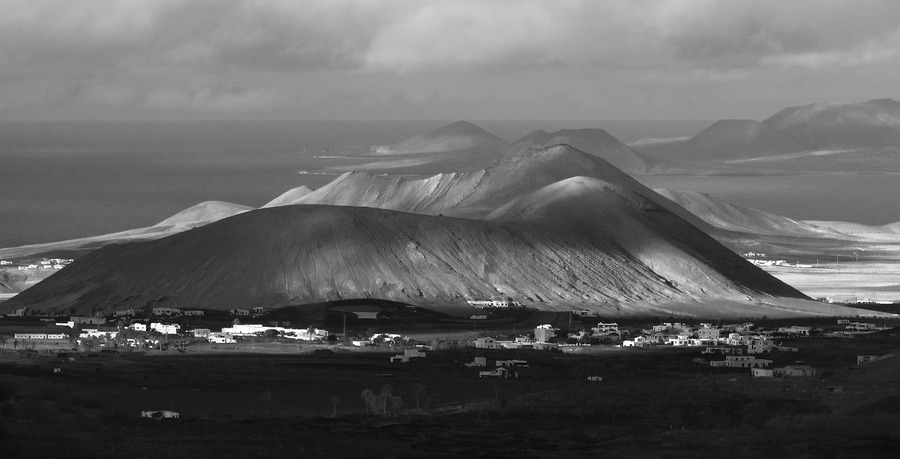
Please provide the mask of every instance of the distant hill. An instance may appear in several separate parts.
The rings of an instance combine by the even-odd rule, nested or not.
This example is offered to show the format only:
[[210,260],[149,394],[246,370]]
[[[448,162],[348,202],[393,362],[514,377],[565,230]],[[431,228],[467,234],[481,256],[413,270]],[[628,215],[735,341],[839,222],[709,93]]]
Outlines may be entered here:
[[652,191],[602,158],[585,153],[567,145],[553,145],[546,147],[532,147],[507,155],[487,169],[466,173],[439,174],[425,179],[410,179],[393,176],[383,176],[357,172],[344,174],[325,186],[293,202],[297,204],[315,204],[372,207],[434,215],[441,214],[474,218],[481,218],[507,202],[555,182],[573,177],[584,176],[600,179],[651,197],[663,206],[702,229],[705,223]]
[[187,225],[202,224],[239,214],[253,209],[252,207],[236,204],[218,201],[208,201],[195,205],[172,216],[153,226],[160,227],[176,225]]
[[393,154],[438,153],[445,152],[467,150],[478,150],[490,153],[500,152],[508,145],[506,141],[471,123],[464,121],[458,121],[426,134],[412,137],[391,145],[378,151],[382,154]]
[[673,173],[731,174],[751,171],[762,174],[780,173],[839,172],[900,172],[900,103],[891,99],[880,99],[857,103],[820,103],[784,109],[760,123],[752,120],[720,120],[686,141],[659,142],[635,147],[640,153],[656,161],[671,161]]
[[648,172],[648,164],[644,158],[625,144],[602,129],[565,129],[552,132],[548,132],[541,130],[534,131],[514,142],[507,148],[507,152],[516,152],[533,147],[544,147],[561,144],[565,144],[584,152],[602,158],[623,171],[630,174],[640,174]]
[[764,125],[799,139],[809,148],[861,148],[900,147],[900,102],[890,99],[880,99],[857,103],[820,103],[786,108],[764,121]]
[[273,207],[293,204],[315,190],[305,185],[287,191],[264,205],[263,208]]
[[655,189],[656,192],[684,208],[717,229],[759,235],[774,235],[804,237],[819,237],[846,238],[845,234],[823,227],[755,209],[735,205],[703,193],[670,190],[666,189]]
[[756,156],[766,156],[803,150],[803,144],[789,135],[758,122],[750,120],[720,120],[702,131],[682,145],[679,158],[700,159],[712,159],[716,160],[745,158]]
[[188,208],[152,226],[113,233],[70,240],[8,248],[0,248],[0,258],[11,259],[25,257],[37,254],[59,251],[72,251],[76,253],[85,253],[113,243],[118,243],[153,240],[207,224],[213,221],[239,214],[253,209],[250,207],[237,204],[215,201],[207,201]]

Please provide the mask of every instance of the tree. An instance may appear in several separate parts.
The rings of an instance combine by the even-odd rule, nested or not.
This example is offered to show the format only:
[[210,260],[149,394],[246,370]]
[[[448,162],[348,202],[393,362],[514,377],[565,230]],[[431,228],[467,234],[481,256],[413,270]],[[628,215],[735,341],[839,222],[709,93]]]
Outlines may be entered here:
[[402,408],[403,404],[401,396],[394,396],[391,398],[393,414],[396,418],[397,410]]
[[266,391],[260,396],[259,400],[263,402],[264,406],[264,412],[267,417],[268,415],[268,405],[272,400],[273,399],[272,395],[270,391]]
[[81,340],[81,344],[84,351],[91,353],[96,352],[99,348],[100,343],[98,338],[94,337],[86,337]]
[[368,414],[369,408],[369,406],[373,397],[374,397],[374,393],[370,389],[366,389],[361,392],[361,396],[364,400],[365,406],[365,413]]
[[336,409],[337,405],[341,400],[339,397],[335,396],[331,398],[331,400],[333,404],[333,413],[332,417],[335,418],[336,416]]
[[392,399],[392,388],[390,384],[385,384],[382,389],[381,395],[382,403],[382,408],[383,414],[386,414],[387,407],[388,401]]
[[415,383],[413,387],[413,392],[415,393],[416,399],[416,410],[420,409],[420,405],[419,402],[420,398],[420,394],[424,394],[426,389],[424,385],[421,383]]
[[4,335],[0,335],[0,346],[5,347],[8,342],[9,338],[8,336]]

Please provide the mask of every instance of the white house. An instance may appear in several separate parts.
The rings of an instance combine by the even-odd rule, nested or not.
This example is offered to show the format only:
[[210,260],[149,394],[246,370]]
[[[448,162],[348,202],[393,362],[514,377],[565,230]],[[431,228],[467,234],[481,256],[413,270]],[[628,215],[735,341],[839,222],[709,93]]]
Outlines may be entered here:
[[131,324],[127,327],[135,331],[139,331],[146,332],[147,330],[147,324],[143,323],[135,322]]
[[706,327],[701,328],[697,329],[697,338],[703,340],[718,340],[722,331],[718,328]]
[[487,361],[486,357],[474,357],[473,362],[465,363],[464,365],[468,367],[484,367],[487,365]]
[[498,342],[495,338],[491,337],[480,337],[476,339],[475,346],[476,348],[485,349],[498,349],[502,347],[501,343]]
[[496,367],[495,369],[488,371],[479,371],[479,378],[501,378],[505,379],[510,377],[511,374],[509,369],[505,367]]
[[203,338],[208,338],[210,335],[211,331],[209,329],[205,329],[199,328],[201,329],[194,329],[193,332],[194,337]]
[[232,316],[248,316],[250,315],[250,311],[245,309],[232,309],[229,311]]
[[596,327],[591,328],[594,337],[605,336],[610,334],[619,333],[618,323],[604,323],[600,322],[602,323],[598,323]]
[[778,332],[787,334],[792,335],[796,335],[809,336],[812,327],[796,326],[792,326],[790,327],[779,327]]
[[544,343],[548,342],[551,338],[555,337],[555,329],[552,325],[548,324],[543,324],[535,328],[535,341],[538,343]]
[[181,327],[179,324],[172,324],[154,323],[150,323],[150,329],[162,334],[177,334]]
[[774,368],[774,375],[785,377],[814,377],[816,373],[815,369],[808,365],[788,365],[782,368]]
[[716,367],[747,368],[761,368],[768,367],[772,362],[771,360],[763,359],[758,359],[754,356],[726,356],[726,361],[711,361],[709,365]]
[[156,307],[152,309],[152,315],[161,315],[170,316],[177,315],[181,314],[181,310],[177,308],[161,307]]
[[204,316],[204,311],[202,310],[184,310],[183,313],[184,316]]
[[216,344],[232,344],[237,342],[230,333],[219,333],[211,332],[208,336],[208,342]]
[[254,307],[252,310],[252,314],[256,316],[260,316],[272,311],[275,308],[267,307]]
[[417,349],[404,349],[403,354],[397,355],[390,358],[390,362],[394,362],[399,361],[399,362],[408,363],[411,358],[426,358],[426,353],[422,352]]
[[158,410],[156,411],[142,411],[141,417],[145,418],[160,419],[175,418],[179,418],[180,416],[178,412],[171,411],[167,410]]
[[751,368],[751,375],[754,377],[766,377],[770,378],[774,376],[774,373],[772,369],[760,368]]
[[73,328],[75,324],[101,325],[106,322],[105,317],[92,316],[70,316],[69,320],[73,323]]

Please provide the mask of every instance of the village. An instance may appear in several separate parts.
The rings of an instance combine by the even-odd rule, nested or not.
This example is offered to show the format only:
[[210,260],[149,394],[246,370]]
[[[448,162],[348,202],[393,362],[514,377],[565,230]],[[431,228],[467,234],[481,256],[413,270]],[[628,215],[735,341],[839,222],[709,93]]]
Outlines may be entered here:
[[[230,350],[239,350],[241,345],[249,343],[305,343],[351,349],[367,348],[397,350],[402,353],[388,357],[390,362],[408,363],[413,359],[425,359],[427,351],[436,350],[437,343],[411,337],[383,327],[368,327],[367,333],[347,334],[345,318],[343,331],[337,334],[316,326],[294,327],[289,320],[272,320],[273,308],[232,309],[226,312],[168,307],[155,307],[142,310],[122,309],[107,315],[72,315],[59,322],[55,318],[31,315],[23,308],[6,315],[9,320],[32,318],[40,323],[18,328],[12,333],[0,333],[1,348],[23,349],[98,352],[166,351],[170,348],[182,353],[200,349],[197,345],[208,344],[206,351],[215,351],[217,345],[233,345]],[[815,336],[848,339],[891,329],[889,325],[838,318],[829,326],[792,325],[767,327],[748,322],[726,324],[667,322],[641,327],[635,325],[621,326],[615,322],[588,322],[594,318],[587,310],[570,312],[564,329],[547,323],[538,325],[527,333],[512,334],[483,332],[455,342],[455,347],[468,347],[478,350],[531,350],[591,355],[612,349],[695,348],[699,356],[693,362],[714,367],[748,369],[752,377],[797,376],[815,376],[815,369],[796,361],[783,367],[771,368],[773,354],[788,356],[799,351],[799,347],[783,345],[783,340]],[[496,369],[480,372],[478,377],[499,378],[516,377],[515,369],[527,367],[526,360],[496,360]],[[471,302],[475,308],[499,308],[520,307],[517,303],[501,300]],[[487,367],[486,357],[480,355],[466,367]],[[358,315],[378,324],[378,315],[360,311]],[[474,322],[482,319],[474,315],[470,320]]]
[[20,270],[56,270],[61,269],[75,261],[73,259],[63,258],[40,258],[40,259],[21,262],[15,262],[7,260],[0,260],[0,267],[13,268]]
[[[173,432],[198,432],[225,442],[249,429],[280,429],[300,425],[348,430],[370,437],[383,434],[365,429],[373,421],[399,426],[389,437],[404,442],[424,423],[454,430],[475,424],[488,431],[537,416],[571,430],[580,425],[608,425],[609,430],[626,421],[648,432],[705,432],[709,429],[742,429],[751,424],[755,432],[769,432],[767,424],[798,410],[811,419],[797,429],[817,429],[817,412],[889,394],[890,387],[878,384],[896,370],[898,342],[891,322],[854,317],[821,319],[713,321],[665,318],[606,321],[587,312],[553,313],[531,311],[500,300],[477,313],[491,318],[427,322],[410,321],[409,309],[401,306],[393,319],[372,307],[338,307],[330,320],[300,322],[273,308],[251,308],[226,311],[168,307],[121,309],[105,315],[43,315],[22,309],[0,319],[0,364],[7,393],[16,394],[0,401],[17,434],[53,430],[65,433],[66,427],[47,422],[46,407],[74,412],[81,419],[102,419],[97,435],[127,435],[136,442],[162,441]],[[430,434],[413,442],[426,448],[438,439]],[[499,322],[504,313],[518,317],[512,322]],[[521,440],[502,440],[509,448]]]

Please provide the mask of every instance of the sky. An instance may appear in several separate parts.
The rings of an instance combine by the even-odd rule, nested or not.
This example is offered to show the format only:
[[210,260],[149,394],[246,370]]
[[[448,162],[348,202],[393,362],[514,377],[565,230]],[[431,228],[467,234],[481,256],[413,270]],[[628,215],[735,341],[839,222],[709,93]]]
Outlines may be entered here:
[[152,0],[0,0],[0,120],[239,119],[335,120],[484,119],[694,119],[747,118],[761,120],[784,107],[819,102],[845,102],[900,96],[900,3],[895,0],[741,0],[433,0]]

